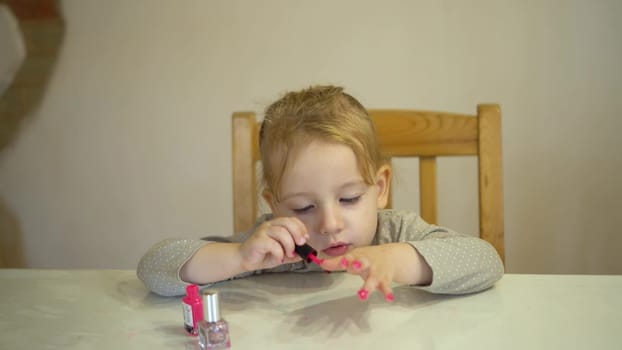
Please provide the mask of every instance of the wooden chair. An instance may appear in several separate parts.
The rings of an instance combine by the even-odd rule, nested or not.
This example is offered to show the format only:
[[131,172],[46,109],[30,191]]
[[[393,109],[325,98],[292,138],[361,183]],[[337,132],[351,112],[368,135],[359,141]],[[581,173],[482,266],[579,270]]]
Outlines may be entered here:
[[[437,224],[437,199],[436,158],[440,156],[454,156],[473,155],[478,157],[479,181],[479,215],[480,237],[493,245],[504,262],[504,218],[501,141],[501,115],[499,106],[492,104],[477,105],[477,115],[411,110],[368,110],[374,120],[383,153],[389,157],[419,157],[420,199],[421,216],[430,223]],[[246,231],[252,227],[258,215],[258,198],[256,172],[256,165],[260,158],[258,140],[259,125],[253,112],[235,112],[232,119],[233,162],[234,226],[235,232]]]

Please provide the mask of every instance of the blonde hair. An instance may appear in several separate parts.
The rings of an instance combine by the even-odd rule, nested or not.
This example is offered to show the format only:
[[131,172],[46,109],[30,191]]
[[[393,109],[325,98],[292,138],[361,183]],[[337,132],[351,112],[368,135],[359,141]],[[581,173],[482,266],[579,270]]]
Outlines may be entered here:
[[315,139],[345,145],[351,148],[356,158],[359,170],[365,182],[370,185],[375,182],[376,172],[385,161],[381,155],[373,122],[366,110],[359,101],[343,91],[343,88],[334,86],[313,86],[303,90],[288,93],[267,107],[261,127],[259,140],[263,172],[263,184],[266,190],[274,195],[276,200],[279,200],[279,188],[288,160],[297,147]]

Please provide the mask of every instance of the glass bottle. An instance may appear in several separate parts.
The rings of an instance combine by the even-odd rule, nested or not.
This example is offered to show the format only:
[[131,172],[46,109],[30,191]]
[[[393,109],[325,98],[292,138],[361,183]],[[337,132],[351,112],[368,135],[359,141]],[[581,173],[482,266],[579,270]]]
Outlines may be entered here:
[[228,323],[224,318],[221,318],[219,304],[219,295],[217,291],[213,290],[203,290],[202,293],[204,308],[204,319],[199,322],[199,344],[201,349],[208,350],[227,349],[231,346]]
[[201,297],[199,294],[199,289],[197,285],[192,284],[187,286],[186,291],[186,296],[182,299],[182,303],[184,319],[184,327],[187,333],[193,335],[198,335],[198,324],[203,318],[204,310]]

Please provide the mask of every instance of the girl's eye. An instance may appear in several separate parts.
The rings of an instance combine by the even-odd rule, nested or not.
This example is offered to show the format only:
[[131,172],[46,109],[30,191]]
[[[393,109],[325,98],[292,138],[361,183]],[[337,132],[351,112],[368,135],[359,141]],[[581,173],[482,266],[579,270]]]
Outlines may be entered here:
[[308,206],[301,208],[292,209],[293,212],[297,214],[303,214],[311,210],[313,207],[312,205],[308,205]]
[[351,204],[357,203],[360,200],[361,196],[361,195],[357,196],[348,198],[341,198],[340,200],[342,203]]

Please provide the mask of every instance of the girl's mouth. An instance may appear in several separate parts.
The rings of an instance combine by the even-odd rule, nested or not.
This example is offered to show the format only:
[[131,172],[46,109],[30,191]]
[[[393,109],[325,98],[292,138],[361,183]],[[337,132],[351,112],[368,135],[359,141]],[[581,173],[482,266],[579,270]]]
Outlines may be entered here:
[[352,244],[343,243],[339,243],[337,244],[331,245],[331,246],[321,251],[326,255],[329,256],[340,256],[346,254],[349,249],[351,245]]

